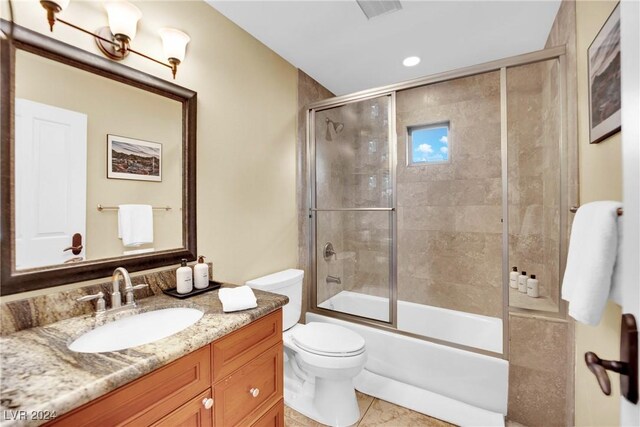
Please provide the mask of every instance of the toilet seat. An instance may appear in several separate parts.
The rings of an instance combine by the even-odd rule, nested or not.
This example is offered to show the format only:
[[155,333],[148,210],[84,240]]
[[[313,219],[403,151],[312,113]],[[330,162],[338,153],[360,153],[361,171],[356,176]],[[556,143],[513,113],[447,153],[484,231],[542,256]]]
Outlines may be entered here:
[[294,344],[303,350],[316,355],[334,357],[347,357],[361,355],[365,350],[365,340],[358,334],[344,327],[327,323],[311,322],[302,327],[296,328],[293,332],[291,337]]

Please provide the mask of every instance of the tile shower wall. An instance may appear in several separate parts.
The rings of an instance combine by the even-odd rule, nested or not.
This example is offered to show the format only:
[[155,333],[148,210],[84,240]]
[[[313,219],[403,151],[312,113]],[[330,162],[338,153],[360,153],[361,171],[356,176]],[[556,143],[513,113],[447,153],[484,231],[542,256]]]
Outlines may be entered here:
[[[398,298],[401,300],[495,317],[502,317],[501,240],[502,232],[501,205],[500,77],[498,72],[493,72],[401,91],[397,95],[397,127],[398,149],[397,186],[398,226]],[[450,121],[449,146],[450,163],[407,166],[407,127],[435,123]]]
[[565,350],[568,339],[567,323],[560,319],[541,320],[536,318],[511,315],[509,321],[511,338],[510,345],[508,419],[529,426],[556,426],[571,425],[571,411],[566,402],[571,399],[571,388],[567,388],[567,373],[572,369],[572,356]]
[[551,60],[507,69],[508,170],[509,194],[509,263],[530,275],[535,274],[540,284],[540,298],[531,298],[510,288],[510,306],[557,312],[559,305],[558,296],[560,248],[560,209],[560,92],[558,78],[558,60]]
[[[353,143],[353,167],[350,174],[348,187],[351,192],[348,196],[357,208],[374,207],[388,208],[392,206],[391,191],[391,172],[389,150],[389,97],[382,97],[353,104],[354,113],[345,125],[354,128]],[[349,212],[345,233],[345,273],[354,275],[347,280],[347,290],[376,296],[389,297],[390,293],[389,272],[390,274],[391,217],[389,212]]]
[[[549,318],[510,313],[509,320],[510,352],[509,383],[509,420],[526,425],[574,425],[574,322],[567,318]],[[574,0],[563,0],[548,37],[546,48],[565,45],[566,49],[567,136],[569,181],[568,186],[568,205],[577,204],[578,181],[577,176],[577,160],[576,41],[576,4]],[[560,301],[561,312],[565,312],[565,303]]]

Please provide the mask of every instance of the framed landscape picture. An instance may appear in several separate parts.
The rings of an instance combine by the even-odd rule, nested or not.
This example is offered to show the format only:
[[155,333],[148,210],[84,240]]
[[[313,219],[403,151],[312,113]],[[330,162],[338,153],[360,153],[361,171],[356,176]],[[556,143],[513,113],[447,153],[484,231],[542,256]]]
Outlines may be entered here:
[[113,135],[107,135],[107,177],[114,179],[122,179],[148,181],[154,181],[158,182],[162,181],[162,144],[130,138]]
[[621,129],[621,92],[620,7],[619,2],[588,49],[589,99],[590,127],[590,143],[597,143],[617,132]]

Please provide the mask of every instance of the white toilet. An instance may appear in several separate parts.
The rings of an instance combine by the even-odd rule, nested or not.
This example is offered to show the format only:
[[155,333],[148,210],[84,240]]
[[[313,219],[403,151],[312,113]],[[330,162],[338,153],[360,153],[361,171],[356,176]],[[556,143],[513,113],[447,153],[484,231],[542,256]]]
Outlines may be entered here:
[[326,323],[312,322],[305,325],[297,323],[301,313],[303,270],[290,269],[245,282],[249,287],[288,296],[290,302],[283,307],[283,331],[285,370],[285,404],[300,413],[321,423],[333,426],[347,426],[357,422],[360,415],[352,379],[363,369],[366,361],[365,341],[360,335],[344,327]]

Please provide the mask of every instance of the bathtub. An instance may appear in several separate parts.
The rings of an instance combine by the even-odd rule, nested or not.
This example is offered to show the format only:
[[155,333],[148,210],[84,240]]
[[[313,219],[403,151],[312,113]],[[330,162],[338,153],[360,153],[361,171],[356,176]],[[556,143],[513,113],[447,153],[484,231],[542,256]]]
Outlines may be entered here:
[[[398,329],[403,331],[502,354],[503,350],[503,331],[502,319],[436,307],[404,301],[398,301]],[[343,291],[318,305],[319,307],[356,315],[372,319],[387,321],[388,317],[389,302],[387,298],[367,295],[349,291]]]
[[[342,325],[357,332],[365,339],[368,357],[364,370],[354,380],[355,389],[367,394],[458,425],[503,426],[507,409],[508,387],[508,362],[502,358],[488,356],[426,341],[383,330],[312,313],[306,313],[306,322],[317,321]],[[340,304],[347,304],[351,310],[363,309],[357,313],[364,316],[364,310],[372,310],[381,302],[388,307],[387,299],[341,291],[342,296],[332,299],[335,308]],[[441,327],[457,331],[458,327],[451,325],[452,318],[447,316],[449,310],[436,309],[428,313],[422,313],[415,307],[401,309],[399,302],[398,316],[405,309],[405,321],[417,316],[425,316],[431,320],[419,323],[437,329]],[[427,312],[434,308],[428,307]]]

